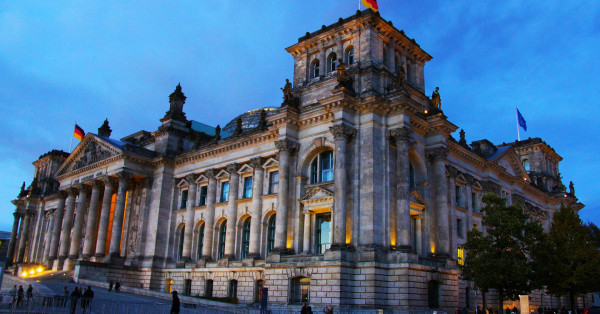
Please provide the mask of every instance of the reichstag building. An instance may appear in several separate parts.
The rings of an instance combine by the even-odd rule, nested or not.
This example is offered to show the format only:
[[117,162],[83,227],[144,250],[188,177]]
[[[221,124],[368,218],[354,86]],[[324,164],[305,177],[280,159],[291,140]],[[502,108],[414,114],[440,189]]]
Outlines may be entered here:
[[[309,302],[315,306],[453,310],[463,306],[473,309],[481,298],[469,283],[459,279],[459,267],[468,230],[481,227],[482,196],[490,191],[519,204],[549,230],[553,214],[563,202],[578,210],[584,206],[562,183],[558,168],[562,157],[539,137],[500,145],[484,139],[467,144],[463,130],[458,139],[450,135],[459,129],[443,114],[440,94],[425,95],[424,66],[432,57],[411,38],[369,9],[305,35],[287,49],[294,61],[294,77],[282,87],[283,103],[242,113],[222,128],[188,118],[185,113],[186,96],[179,84],[169,96],[169,106],[157,130],[137,132],[119,139],[113,138],[107,120],[95,134],[89,133],[71,153],[53,150],[36,160],[33,182],[12,202],[16,205],[9,255],[15,266],[42,264],[55,270],[74,270],[75,280],[82,283],[119,281],[125,286],[168,292],[174,290],[191,296],[235,297],[245,304],[259,302],[262,286],[269,289],[269,302],[275,306]],[[550,296],[530,295],[531,305],[551,304]]]

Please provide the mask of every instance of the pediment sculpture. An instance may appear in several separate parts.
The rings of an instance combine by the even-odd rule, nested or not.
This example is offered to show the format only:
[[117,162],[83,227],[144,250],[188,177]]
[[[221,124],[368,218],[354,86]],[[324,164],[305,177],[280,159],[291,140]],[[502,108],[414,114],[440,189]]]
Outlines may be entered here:
[[90,141],[76,161],[74,163],[71,170],[75,170],[89,165],[116,155],[115,153],[102,146],[95,141]]

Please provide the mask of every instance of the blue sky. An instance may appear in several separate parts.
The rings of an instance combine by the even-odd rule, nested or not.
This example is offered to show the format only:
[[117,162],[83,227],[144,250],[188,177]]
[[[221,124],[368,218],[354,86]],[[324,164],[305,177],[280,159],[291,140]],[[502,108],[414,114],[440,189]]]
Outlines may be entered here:
[[[68,150],[75,120],[86,131],[95,132],[107,117],[116,139],[141,130],[155,131],[168,107],[168,96],[180,81],[188,100],[184,108],[188,118],[211,124],[225,124],[240,113],[254,108],[280,105],[284,79],[292,77],[293,61],[283,48],[293,45],[304,34],[354,14],[359,0],[250,1],[105,1],[62,1],[58,4],[41,1],[3,1],[0,5],[0,106],[3,116],[0,139],[0,230],[10,231],[14,207],[10,202],[17,194],[22,181],[30,183],[34,170],[32,163],[40,155],[54,148]],[[434,59],[426,65],[425,79],[427,95],[436,86],[440,87],[443,110],[451,121],[465,130],[468,142],[485,138],[497,144],[516,140],[515,105],[527,120],[528,130],[521,137],[541,137],[564,158],[560,168],[565,184],[574,181],[577,195],[586,206],[580,213],[583,220],[600,224],[600,196],[595,185],[600,175],[598,109],[600,60],[600,7],[596,1],[420,1],[378,0],[381,15],[418,42]]]

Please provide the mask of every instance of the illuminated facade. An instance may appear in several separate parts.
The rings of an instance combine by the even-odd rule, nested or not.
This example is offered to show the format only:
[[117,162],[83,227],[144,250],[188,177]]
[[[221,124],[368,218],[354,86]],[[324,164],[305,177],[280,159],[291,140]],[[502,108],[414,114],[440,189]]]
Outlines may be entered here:
[[424,65],[432,58],[413,40],[372,11],[367,10],[299,38],[298,42],[286,49],[294,58],[294,79],[283,88],[284,101],[281,107],[250,111],[231,121],[223,130],[187,119],[183,109],[186,99],[179,85],[169,97],[170,106],[157,131],[140,131],[116,141],[106,123],[96,134],[88,134],[70,155],[53,150],[35,162],[36,174],[31,187],[23,189],[17,201],[10,253],[15,263],[44,263],[55,269],[73,269],[79,282],[120,280],[124,285],[162,291],[178,290],[184,294],[239,298],[241,303],[257,302],[260,287],[269,287],[269,301],[274,304],[294,304],[307,301],[315,305],[354,306],[402,309],[454,309],[459,306],[475,307],[475,292],[459,279],[458,265],[468,230],[481,225],[481,196],[490,191],[521,205],[548,228],[553,214],[563,201],[578,209],[584,206],[562,185],[557,166],[562,157],[538,138],[497,146],[484,139],[468,145],[462,131],[457,141],[450,135],[457,130],[438,107],[438,102],[425,96]]

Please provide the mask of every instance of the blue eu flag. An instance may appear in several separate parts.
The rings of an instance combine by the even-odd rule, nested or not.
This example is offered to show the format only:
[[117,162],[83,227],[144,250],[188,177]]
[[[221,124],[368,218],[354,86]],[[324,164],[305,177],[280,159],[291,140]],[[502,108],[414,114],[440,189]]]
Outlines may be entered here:
[[526,122],[524,118],[521,114],[518,109],[516,109],[517,111],[518,125],[524,129],[526,131],[527,131],[527,127]]

